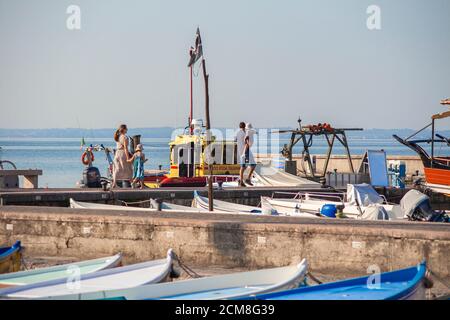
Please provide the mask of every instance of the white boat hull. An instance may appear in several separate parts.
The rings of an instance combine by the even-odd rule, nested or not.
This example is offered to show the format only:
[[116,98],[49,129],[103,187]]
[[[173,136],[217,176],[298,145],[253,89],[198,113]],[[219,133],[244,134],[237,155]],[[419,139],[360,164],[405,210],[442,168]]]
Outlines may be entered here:
[[10,273],[0,275],[0,288],[3,288],[11,286],[21,286],[45,281],[58,279],[67,277],[67,270],[74,268],[78,268],[82,274],[87,274],[115,267],[121,264],[122,254],[116,254],[118,255],[108,257],[89,260],[60,265],[44,268],[40,268],[29,270]]
[[[81,209],[103,210],[124,211],[149,212],[158,212],[157,208],[152,207],[148,208],[143,208],[127,206],[114,205],[93,203],[77,201],[70,199],[70,208]],[[199,212],[205,210],[201,210],[194,208],[173,204],[168,203],[164,203],[162,206],[161,211],[168,212]]]
[[70,270],[66,278],[17,287],[8,288],[0,291],[0,298],[33,299],[39,299],[48,298],[59,299],[60,296],[68,295],[72,295],[76,296],[94,292],[135,287],[153,283],[158,283],[166,280],[172,270],[173,258],[172,250],[169,250],[166,259],[162,259],[105,270],[85,275],[78,276],[76,268]]
[[307,270],[307,265],[306,260],[302,260],[298,265],[278,268],[266,269],[255,271],[237,273],[208,277],[179,281],[142,286],[128,289],[90,292],[84,294],[60,296],[59,299],[64,299],[75,300],[80,299],[84,300],[101,299],[121,299],[134,300],[157,299],[207,300],[224,299],[232,299],[256,294],[267,293],[280,290],[284,290],[298,287],[304,280]]
[[[342,205],[344,206],[343,212],[346,217],[356,219],[364,218],[364,213],[368,207],[358,206],[340,202],[311,199],[277,199],[266,197],[264,197],[264,201],[268,202],[273,208],[277,210],[279,214],[294,216],[316,216],[320,215],[321,209],[325,204]],[[401,211],[398,205],[377,205],[375,206],[381,206],[385,209],[389,216],[389,220],[403,219],[403,214],[397,212]]]
[[450,186],[446,185],[436,184],[425,183],[425,186],[429,189],[437,193],[440,193],[445,195],[450,196]]

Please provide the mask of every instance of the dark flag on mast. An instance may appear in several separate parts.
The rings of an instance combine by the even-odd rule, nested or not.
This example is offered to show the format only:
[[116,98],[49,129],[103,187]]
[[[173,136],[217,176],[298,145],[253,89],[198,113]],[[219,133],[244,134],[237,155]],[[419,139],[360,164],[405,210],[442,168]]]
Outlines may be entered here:
[[203,53],[202,48],[202,44],[201,40],[200,31],[198,27],[196,33],[195,48],[191,47],[189,52],[190,56],[190,60],[188,64],[188,67],[190,67],[202,57]]

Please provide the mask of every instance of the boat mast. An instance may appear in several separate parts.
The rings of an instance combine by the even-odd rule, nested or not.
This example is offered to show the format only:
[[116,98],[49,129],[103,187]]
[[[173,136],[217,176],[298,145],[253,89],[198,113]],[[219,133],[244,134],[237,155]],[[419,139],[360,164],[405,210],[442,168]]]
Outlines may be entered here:
[[[190,134],[193,135],[192,117],[193,119],[193,83],[192,79],[193,73],[192,69],[195,62],[202,58],[202,67],[204,80],[205,94],[205,103],[206,137],[205,156],[206,160],[211,160],[211,157],[206,157],[206,152],[209,152],[209,148],[208,148],[212,141],[211,132],[211,127],[209,107],[209,87],[208,83],[209,75],[207,74],[205,58],[204,59],[201,39],[200,32],[199,28],[197,28],[196,36],[195,47],[191,47],[189,52],[190,56],[190,61],[188,65],[190,69],[190,113],[189,120]],[[208,191],[209,207],[209,211],[213,211],[213,188],[212,184],[213,180],[213,172],[212,163],[207,163],[209,172],[208,179]]]
[[189,131],[192,136],[193,132],[193,128],[192,124],[193,116],[193,68],[192,64],[189,68],[190,72],[190,107],[189,122],[188,126],[189,124],[190,131]]
[[[210,150],[208,148],[211,142],[211,127],[209,107],[209,76],[206,70],[206,63],[204,57],[202,57],[202,67],[204,80],[205,92],[205,105],[206,139],[206,150]],[[213,172],[212,163],[209,163],[208,164],[208,169],[209,173],[208,178],[208,193],[209,211],[213,211],[213,203],[214,199],[213,192]],[[211,161],[211,157],[208,157]]]
[[[205,89],[205,112],[206,130],[210,131],[211,127],[210,119],[209,104],[209,84],[208,86],[209,75],[207,74],[205,60],[206,59],[202,58],[202,66],[204,79]],[[207,141],[209,144],[210,140],[210,135],[208,132],[207,136],[208,140]]]

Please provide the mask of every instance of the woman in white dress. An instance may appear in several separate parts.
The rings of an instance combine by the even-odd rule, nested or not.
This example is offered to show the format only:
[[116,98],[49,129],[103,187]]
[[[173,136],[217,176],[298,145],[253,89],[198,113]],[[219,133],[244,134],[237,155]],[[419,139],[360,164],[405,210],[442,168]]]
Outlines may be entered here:
[[114,135],[114,139],[116,142],[116,150],[113,162],[113,179],[112,186],[113,188],[117,186],[117,180],[130,181],[132,177],[133,172],[132,168],[132,164],[127,161],[131,158],[128,147],[128,139],[126,135],[127,131],[127,126],[123,123],[116,131]]

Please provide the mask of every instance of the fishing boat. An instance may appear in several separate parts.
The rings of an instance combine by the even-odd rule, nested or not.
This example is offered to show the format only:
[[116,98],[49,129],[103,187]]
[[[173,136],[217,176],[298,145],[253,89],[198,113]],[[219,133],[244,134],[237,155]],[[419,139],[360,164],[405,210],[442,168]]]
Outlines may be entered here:
[[116,290],[108,290],[54,297],[58,299],[79,300],[111,299],[132,300],[146,300],[155,299],[178,300],[207,300],[230,299],[245,297],[252,294],[260,294],[297,287],[303,284],[307,270],[307,263],[304,258],[299,264],[291,266],[236,273],[171,282],[149,285],[126,289]]
[[20,241],[16,241],[12,246],[0,247],[0,274],[19,271],[21,266],[21,251],[22,247]]
[[[187,132],[177,136],[169,143],[170,153],[170,172],[163,179],[155,181],[151,176],[146,176],[144,181],[147,187],[203,187],[207,185],[208,181],[208,177],[212,171],[213,177],[213,183],[221,183],[231,181],[235,181],[239,172],[239,165],[236,159],[236,143],[233,141],[220,141],[213,137],[214,142],[207,149],[207,137],[201,126],[194,122],[195,130],[193,134]],[[209,150],[213,153],[217,155],[214,163],[209,166],[207,160],[205,150]],[[226,154],[235,155],[231,158],[227,158]]]
[[[144,179],[145,185],[152,188],[157,187],[202,187],[206,186],[209,175],[215,183],[219,183],[236,180],[239,174],[240,166],[238,162],[237,149],[237,145],[234,139],[222,139],[211,132],[211,127],[209,105],[208,75],[206,69],[206,62],[203,53],[203,46],[201,41],[200,30],[197,28],[195,47],[190,52],[190,61],[188,66],[190,74],[190,110],[187,125],[183,132],[174,136],[173,140],[169,142],[170,156],[170,173],[162,177],[156,177],[152,175],[146,175]],[[193,119],[193,68],[198,60],[201,60],[205,89],[205,125],[201,119]]]
[[172,271],[174,255],[170,248],[165,259],[156,260],[120,267],[80,275],[77,268],[72,269],[65,278],[57,279],[20,286],[7,288],[0,290],[0,298],[7,299],[9,298],[28,299],[32,298],[37,299],[52,297],[59,300],[59,296],[69,295],[80,296],[92,292],[100,292],[106,290],[132,288],[149,284],[162,282],[166,280]]
[[[442,113],[436,114],[431,117],[431,123],[404,139],[396,135],[392,135],[397,141],[415,151],[420,157],[424,167],[425,179],[425,186],[433,191],[450,196],[450,156],[436,156],[436,145],[438,144],[443,147],[450,147],[450,138],[435,133],[435,120],[444,119],[450,117],[450,110]],[[431,127],[431,138],[425,139],[409,140],[429,127]],[[450,107],[450,99],[441,100],[441,105],[446,105]],[[426,144],[430,145],[430,154],[420,145],[422,144]]]
[[303,287],[295,289],[248,297],[247,299],[266,300],[425,300],[425,287],[424,282],[426,271],[426,263],[424,262],[409,268],[379,274],[379,275],[374,274],[369,276],[322,284],[314,286]]
[[[400,205],[388,203],[385,198],[377,193],[372,186],[365,184],[354,185],[350,184],[347,187],[347,193],[300,192],[293,194],[291,198],[262,197],[261,204],[267,203],[279,213],[294,216],[301,214],[308,213],[312,215],[334,217],[340,212],[346,217],[351,218],[367,220],[393,220],[404,219],[404,215]],[[274,195],[280,194],[275,191]],[[290,193],[282,192],[285,195]]]
[[58,279],[67,278],[68,274],[67,271],[77,267],[80,275],[88,274],[106,269],[117,267],[121,262],[122,254],[118,254],[116,255],[97,259],[89,260],[43,268],[16,272],[0,275],[0,288],[3,288],[13,286],[20,286]]

